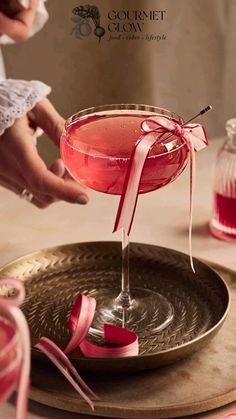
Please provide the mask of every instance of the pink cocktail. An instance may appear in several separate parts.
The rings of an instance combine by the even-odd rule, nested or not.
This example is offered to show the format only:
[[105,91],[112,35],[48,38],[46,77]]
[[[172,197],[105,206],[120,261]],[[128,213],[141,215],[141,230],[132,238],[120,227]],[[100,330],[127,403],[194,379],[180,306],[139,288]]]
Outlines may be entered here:
[[[141,134],[141,122],[152,115],[151,112],[147,112],[135,110],[121,110],[115,115],[113,111],[100,112],[77,119],[68,124],[66,132],[62,138],[61,147],[61,153],[66,166],[71,174],[74,178],[88,187],[98,191],[110,194],[121,194],[131,152],[137,140]],[[145,164],[140,186],[139,193],[149,192],[165,185],[174,180],[181,172],[185,168],[187,153],[187,148],[181,139],[175,137],[176,142],[173,152],[167,152],[163,142],[153,147]]]
[[[182,124],[181,118],[177,115],[164,109],[141,105],[107,105],[82,111],[68,119],[61,140],[61,155],[67,169],[74,179],[90,188],[103,193],[121,195],[127,169],[129,165],[130,156],[136,142],[142,134],[141,125],[142,121],[152,116],[164,115]],[[97,301],[97,316],[94,323],[93,331],[100,333],[105,322],[129,327],[141,336],[149,335],[166,327],[171,321],[174,315],[172,307],[168,300],[163,296],[145,288],[133,288],[130,293],[129,280],[128,253],[128,244],[127,237],[123,233],[122,276],[122,290],[120,294],[117,290],[106,288],[94,290],[93,295]],[[160,142],[156,143],[150,151],[145,163],[139,187],[139,193],[146,193],[161,188],[174,180],[184,169],[187,163],[188,153],[188,148],[184,140],[173,135],[165,134]],[[144,319],[140,323],[140,317]],[[161,316],[156,315],[161,312]]]
[[227,186],[224,192],[215,192],[214,197],[214,207],[213,216],[210,225],[211,233],[218,238],[223,239],[229,241],[236,241],[236,182],[232,181]]
[[6,401],[13,391],[17,390],[16,412],[15,419],[26,419],[27,403],[29,388],[30,358],[30,336],[28,326],[25,318],[19,307],[22,303],[24,299],[25,293],[24,287],[22,282],[13,278],[0,278],[0,404]]
[[18,380],[20,365],[22,360],[22,356],[21,352],[19,348],[19,335],[15,325],[7,318],[0,314],[0,404],[6,401],[9,396],[11,395],[12,391],[16,389]]

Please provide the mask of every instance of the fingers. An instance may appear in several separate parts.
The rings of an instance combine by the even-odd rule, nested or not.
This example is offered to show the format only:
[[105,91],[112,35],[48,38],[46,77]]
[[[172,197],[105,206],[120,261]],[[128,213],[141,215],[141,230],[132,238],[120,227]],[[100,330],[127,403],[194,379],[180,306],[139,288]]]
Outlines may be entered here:
[[[61,178],[67,179],[67,182],[69,178],[76,186],[76,182],[72,180],[70,176],[66,170],[64,163],[63,163],[62,159],[56,159],[52,164],[49,170],[55,175]],[[45,208],[54,202],[58,201],[59,199],[55,197],[53,197],[49,195],[44,194],[40,194],[35,197],[32,201],[37,207],[41,208]],[[75,203],[85,204],[84,200],[83,198],[81,203],[81,197],[77,196]],[[85,200],[87,204],[87,202],[88,196],[87,198],[87,194]],[[82,188],[82,192],[84,192],[83,186]]]
[[[34,195],[33,204],[40,208],[45,208],[52,203],[61,199],[73,203],[86,204],[88,201],[88,197],[85,192],[85,189],[70,178],[70,179],[62,177],[65,176],[65,168],[61,159],[59,159],[54,162],[49,171],[38,154],[37,150],[32,142],[26,142],[27,146],[22,147],[21,152],[15,152],[15,163],[11,157],[2,150],[3,154],[0,158],[1,163],[1,185],[14,192],[20,194],[24,188]],[[2,156],[4,161],[1,161]],[[8,162],[7,166],[4,164]]]
[[[5,178],[1,176],[0,177],[0,185],[5,188],[16,194],[21,198],[22,190],[26,189],[21,186],[17,184],[11,180]],[[37,207],[41,209],[43,209],[47,207],[50,203],[47,203],[38,199],[34,197],[33,198],[31,202],[33,204]]]
[[49,198],[49,197],[42,200],[41,200],[34,196],[31,202],[34,205],[38,208],[41,209],[45,209],[51,205],[51,204],[55,202],[56,201],[52,198]]
[[23,189],[23,188],[16,183],[11,180],[9,180],[2,176],[0,176],[0,185],[4,187],[17,194],[20,194]]
[[[83,205],[87,203],[89,199],[85,192],[84,187],[80,185],[72,179],[67,179],[61,178],[50,171],[46,166],[38,154],[37,150],[34,146],[30,151],[28,147],[21,157],[21,164],[24,170],[25,181],[27,185],[27,189],[36,196],[47,195],[55,200],[63,200],[72,203],[78,203]],[[60,171],[62,170],[61,161],[54,162],[54,170]]]
[[56,110],[49,100],[45,98],[37,103],[35,107],[30,111],[28,113],[29,118],[32,124],[39,126],[58,147],[60,144],[60,139],[65,123],[65,121]]
[[[7,189],[16,194],[21,198],[22,193],[25,188],[21,185],[18,184],[10,179],[8,179],[2,176],[0,176],[0,186],[1,186]],[[49,197],[43,197],[45,198],[38,197],[34,197],[31,201],[32,204],[41,209],[47,208],[50,204],[54,202],[53,198]]]
[[[34,197],[32,202],[40,208],[44,208],[57,200],[63,200],[72,203],[86,204],[89,200],[84,187],[70,178],[66,174],[65,168],[61,159],[56,160],[49,170],[39,155],[33,140],[33,129],[29,127],[27,118],[22,118],[17,120],[13,126],[4,132],[1,138],[0,145],[0,175],[4,175],[8,178],[3,180],[3,186],[19,194],[26,188]],[[51,117],[58,120],[54,122],[54,127],[48,125],[47,116],[47,112],[43,114],[47,122],[42,121],[41,125],[45,131],[45,126],[53,137],[63,119],[58,118],[58,114],[49,102],[45,103],[50,107]]]
[[10,18],[6,15],[1,12],[0,13],[0,32],[7,35],[16,41],[20,41],[25,39],[27,37],[28,31],[27,26],[26,28],[25,24],[20,21]]
[[[20,6],[19,2],[11,2],[9,6],[9,11],[6,10],[7,13],[0,12],[0,33],[8,35],[9,37],[13,39],[17,42],[26,40],[29,36],[30,32],[34,19],[37,8],[38,0],[31,0],[29,8],[26,9]],[[1,10],[5,11],[4,8]]]
[[66,169],[62,159],[56,159],[52,164],[50,168],[50,171],[57,176],[62,178],[66,173]]
[[[0,176],[0,186],[1,186],[13,192],[21,198],[22,197],[22,193],[24,189],[28,189],[21,186],[13,181],[2,176]],[[56,201],[55,199],[49,196],[43,195],[39,196],[33,196],[32,200],[29,202],[31,203],[37,207],[41,209],[44,209]]]
[[72,203],[78,203],[83,205],[88,203],[89,199],[85,192],[84,188],[73,180],[69,179],[60,178],[49,171],[43,173],[40,179],[36,189],[39,193],[42,192],[56,199],[63,200]]

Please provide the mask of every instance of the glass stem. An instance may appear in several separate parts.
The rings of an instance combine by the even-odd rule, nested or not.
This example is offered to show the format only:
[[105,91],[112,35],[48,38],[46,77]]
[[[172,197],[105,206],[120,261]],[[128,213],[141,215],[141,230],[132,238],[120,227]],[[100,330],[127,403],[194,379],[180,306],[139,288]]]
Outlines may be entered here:
[[127,310],[131,306],[132,302],[132,299],[130,293],[129,269],[129,237],[126,233],[124,229],[122,229],[122,278],[121,291],[120,293],[116,299],[116,304],[120,306],[123,311]]

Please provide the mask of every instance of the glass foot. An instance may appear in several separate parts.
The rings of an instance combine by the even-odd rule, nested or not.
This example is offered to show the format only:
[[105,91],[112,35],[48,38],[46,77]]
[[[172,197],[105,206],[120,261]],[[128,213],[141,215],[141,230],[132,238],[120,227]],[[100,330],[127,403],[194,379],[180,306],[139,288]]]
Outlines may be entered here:
[[103,323],[110,323],[118,326],[127,328],[135,332],[140,337],[146,337],[161,331],[169,325],[173,319],[174,314],[172,305],[165,297],[160,294],[144,288],[136,288],[132,289],[131,294],[132,295],[130,308],[123,309],[117,297],[120,290],[112,289],[106,289],[95,290],[89,295],[96,299],[97,304],[95,317],[92,325],[90,329],[90,334],[97,336],[103,336]]
[[217,221],[214,219],[213,218],[209,224],[209,228],[212,235],[218,239],[223,240],[230,242],[235,242],[236,240],[236,229],[231,227],[225,226],[221,224]]

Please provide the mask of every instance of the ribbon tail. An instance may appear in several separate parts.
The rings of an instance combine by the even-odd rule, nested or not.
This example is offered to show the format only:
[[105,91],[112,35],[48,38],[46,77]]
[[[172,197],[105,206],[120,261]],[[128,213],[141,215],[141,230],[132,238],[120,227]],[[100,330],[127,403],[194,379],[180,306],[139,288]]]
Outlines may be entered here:
[[195,172],[196,168],[195,157],[195,148],[193,142],[191,141],[192,137],[192,135],[189,139],[189,134],[187,134],[183,137],[186,141],[189,150],[190,158],[190,197],[189,218],[189,250],[190,264],[193,272],[195,273],[194,262],[193,264],[192,247],[192,234],[193,214],[193,201],[195,186]]
[[63,354],[59,347],[58,347],[52,342],[49,339],[41,338],[37,344],[35,345],[40,351],[44,353],[66,378],[78,393],[90,407],[94,412],[94,405],[90,398],[85,393],[82,389],[80,385],[82,380],[80,376],[76,377],[79,383],[73,377],[74,368],[67,357],[66,363],[64,357],[63,359]]
[[208,145],[208,141],[205,129],[201,125],[197,124],[197,125],[192,124],[188,124],[185,129],[186,135],[187,137],[188,135],[188,141],[191,141],[192,145],[193,143],[194,149],[195,151],[199,151],[206,147]]
[[151,132],[145,135],[141,135],[137,141],[131,155],[130,160],[125,177],[123,188],[120,200],[115,222],[113,232],[115,232],[123,228],[126,234],[129,235],[131,229],[137,202],[140,183],[141,178],[145,162],[148,155],[150,149],[157,139],[157,133]]

